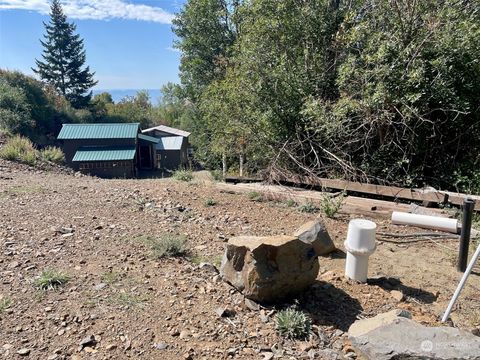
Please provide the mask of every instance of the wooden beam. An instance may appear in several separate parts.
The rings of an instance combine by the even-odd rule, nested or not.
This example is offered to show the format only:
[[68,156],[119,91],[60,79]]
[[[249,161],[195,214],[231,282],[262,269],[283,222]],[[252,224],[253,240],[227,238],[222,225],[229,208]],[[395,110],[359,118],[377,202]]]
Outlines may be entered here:
[[[395,199],[432,202],[440,204],[453,204],[458,206],[462,205],[465,198],[470,195],[465,194],[448,192],[433,190],[433,191],[417,189],[411,189],[393,186],[389,186],[361,183],[337,179],[331,179],[321,178],[313,180],[309,178],[300,178],[291,180],[285,177],[277,178],[272,179],[281,183],[290,183],[299,186],[304,186],[306,185],[361,193],[391,198]],[[480,211],[480,197],[476,196],[471,196],[476,199],[475,210]]]

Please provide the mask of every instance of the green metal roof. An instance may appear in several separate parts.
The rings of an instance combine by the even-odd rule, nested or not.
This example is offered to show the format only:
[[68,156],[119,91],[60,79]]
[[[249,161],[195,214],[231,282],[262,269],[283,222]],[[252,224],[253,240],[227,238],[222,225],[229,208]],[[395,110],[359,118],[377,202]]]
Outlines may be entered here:
[[140,140],[144,140],[149,142],[157,144],[161,141],[160,138],[157,138],[142,134],[139,134],[138,137]]
[[100,124],[63,124],[62,128],[57,139],[132,139],[136,138],[139,131],[139,123],[102,123]]
[[99,161],[112,161],[129,160],[133,160],[135,156],[136,150],[136,146],[120,146],[116,147],[81,147],[75,154],[72,161],[74,162]]

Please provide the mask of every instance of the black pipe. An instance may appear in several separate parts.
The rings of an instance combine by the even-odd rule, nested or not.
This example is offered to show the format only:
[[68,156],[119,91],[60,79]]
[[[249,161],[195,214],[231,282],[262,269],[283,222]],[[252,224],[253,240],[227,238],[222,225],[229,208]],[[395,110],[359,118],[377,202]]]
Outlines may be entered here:
[[459,249],[459,253],[457,266],[457,270],[463,273],[466,269],[468,258],[469,247],[471,228],[472,218],[475,205],[475,201],[470,198],[465,198],[463,205],[463,209],[462,224],[460,240]]

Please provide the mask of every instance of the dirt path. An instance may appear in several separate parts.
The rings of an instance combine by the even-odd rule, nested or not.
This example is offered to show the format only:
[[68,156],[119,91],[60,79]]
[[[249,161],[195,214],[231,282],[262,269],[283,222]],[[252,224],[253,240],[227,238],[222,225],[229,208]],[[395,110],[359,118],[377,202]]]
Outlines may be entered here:
[[[0,356],[9,359],[28,357],[32,359],[211,359],[237,358],[260,359],[271,352],[285,359],[317,358],[354,357],[343,333],[356,318],[374,315],[397,307],[409,309],[417,320],[434,325],[460,278],[454,267],[456,241],[442,240],[440,244],[429,241],[406,244],[380,241],[377,252],[371,257],[370,284],[354,284],[343,279],[344,253],[340,251],[320,260],[321,272],[317,283],[297,300],[299,305],[313,317],[315,334],[310,341],[286,341],[276,335],[274,320],[275,307],[253,310],[246,307],[242,296],[221,281],[210,266],[198,267],[201,262],[218,262],[226,240],[232,236],[246,234],[266,235],[291,233],[303,223],[320,215],[300,212],[281,201],[251,201],[248,196],[220,189],[207,178],[190,183],[181,183],[170,180],[105,180],[37,170],[0,162]],[[480,326],[480,278],[476,275],[471,278],[453,315],[454,323],[469,329]],[[146,237],[161,237],[166,234],[186,235],[189,255],[178,259],[155,259]],[[53,269],[67,274],[70,280],[57,291],[39,291],[33,284],[44,269]],[[348,222],[353,215],[343,211],[334,219],[326,219],[327,226],[337,246],[342,250]],[[377,222],[380,231],[405,233],[419,230],[392,226],[387,219],[374,213],[369,216]],[[230,307],[236,314],[229,318],[221,318],[215,313],[218,307]],[[401,290],[407,298],[400,303],[389,294],[392,289]],[[79,345],[92,334],[97,344]],[[21,349],[29,355],[17,354]]]

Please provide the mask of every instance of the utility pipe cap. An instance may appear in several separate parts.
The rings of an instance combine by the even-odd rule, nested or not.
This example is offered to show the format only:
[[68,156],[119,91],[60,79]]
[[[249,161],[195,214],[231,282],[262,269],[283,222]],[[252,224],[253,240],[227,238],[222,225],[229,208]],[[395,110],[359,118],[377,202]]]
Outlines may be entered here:
[[354,219],[349,222],[347,237],[345,244],[347,251],[353,253],[370,254],[374,252],[376,247],[375,237],[376,231],[376,224],[370,220],[360,219]]

